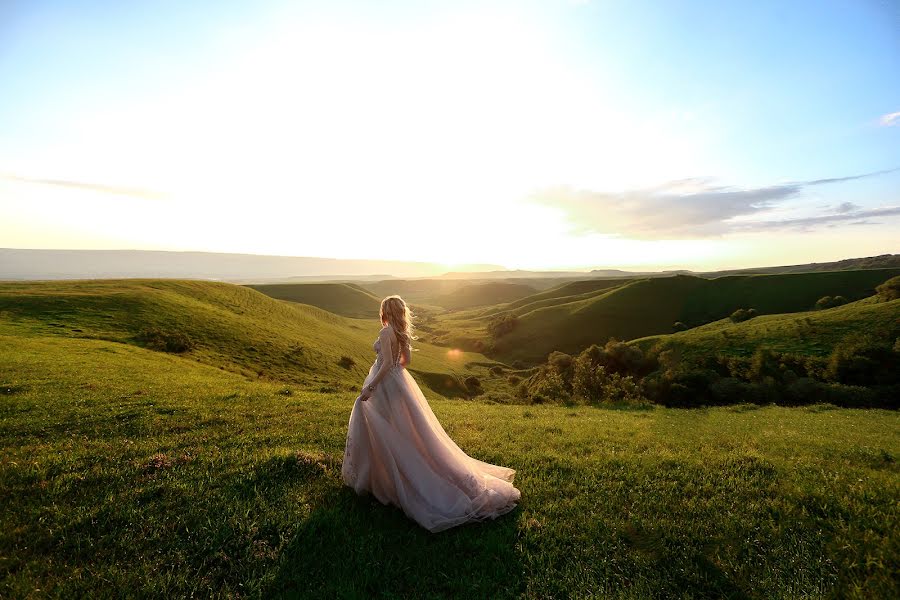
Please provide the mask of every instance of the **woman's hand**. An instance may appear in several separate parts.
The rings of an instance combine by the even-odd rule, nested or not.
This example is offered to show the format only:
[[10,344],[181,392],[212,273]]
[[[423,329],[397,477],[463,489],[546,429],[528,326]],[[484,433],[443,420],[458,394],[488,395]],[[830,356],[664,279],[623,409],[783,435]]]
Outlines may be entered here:
[[370,394],[369,390],[364,388],[361,393],[359,397],[360,401],[365,401],[369,399],[371,396],[371,392]]

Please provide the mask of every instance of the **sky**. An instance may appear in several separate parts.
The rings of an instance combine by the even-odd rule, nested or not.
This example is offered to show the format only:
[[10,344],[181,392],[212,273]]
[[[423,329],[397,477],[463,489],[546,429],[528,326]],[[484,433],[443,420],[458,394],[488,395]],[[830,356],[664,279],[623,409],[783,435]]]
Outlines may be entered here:
[[524,269],[683,268],[702,270],[805,263],[900,252],[900,2],[869,0],[726,1],[630,0],[295,2],[0,1],[0,247],[177,250],[424,261],[455,267],[472,262]]

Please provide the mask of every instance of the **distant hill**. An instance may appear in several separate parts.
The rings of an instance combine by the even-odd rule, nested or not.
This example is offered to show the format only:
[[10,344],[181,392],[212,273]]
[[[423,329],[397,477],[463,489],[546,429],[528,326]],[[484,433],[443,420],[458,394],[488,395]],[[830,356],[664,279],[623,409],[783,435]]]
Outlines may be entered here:
[[809,263],[805,264],[728,270],[704,273],[697,273],[703,276],[720,276],[732,274],[755,273],[792,273],[873,269],[900,268],[900,254],[885,254],[872,257],[854,258],[822,263]]
[[[694,326],[726,317],[738,308],[755,308],[760,314],[787,313],[809,310],[824,295],[841,295],[852,301],[873,295],[875,286],[900,273],[900,269],[880,269],[813,273],[729,276],[712,279],[681,275],[664,278],[650,278],[631,281],[605,291],[589,292],[582,298],[572,301],[565,297],[521,314],[513,310],[519,320],[513,330],[496,340],[492,355],[505,360],[519,359],[539,363],[554,349],[573,354],[594,343],[604,343],[610,336],[622,340],[672,332],[673,324],[678,321]],[[486,349],[491,341],[485,328],[488,318],[458,323],[448,318],[440,323],[438,342],[472,347],[479,338]]]
[[532,287],[526,285],[500,282],[464,285],[450,293],[432,298],[431,303],[450,309],[461,309],[500,303],[506,303],[533,294],[536,290]]
[[[0,280],[31,280],[109,278],[182,278],[216,280],[246,283],[264,283],[298,278],[330,280],[348,278],[367,278],[376,273],[385,273],[395,277],[435,276],[443,272],[443,267],[432,263],[407,261],[363,260],[225,253],[121,250],[80,250],[8,249],[0,248]],[[474,265],[466,269],[503,268],[490,265]]]
[[377,318],[379,312],[381,300],[368,291],[355,284],[349,283],[308,283],[304,284],[281,284],[251,285],[247,286],[263,293],[273,298],[311,305],[347,317],[366,318],[370,319]]

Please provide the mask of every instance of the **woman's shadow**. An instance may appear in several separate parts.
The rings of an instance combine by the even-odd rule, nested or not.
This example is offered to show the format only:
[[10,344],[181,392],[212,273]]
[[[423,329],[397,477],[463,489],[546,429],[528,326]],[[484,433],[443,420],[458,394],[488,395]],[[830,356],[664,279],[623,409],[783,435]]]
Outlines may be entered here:
[[282,547],[275,576],[263,592],[263,597],[405,598],[410,597],[497,598],[518,597],[523,591],[523,566],[516,550],[521,503],[512,511],[493,520],[471,523],[436,533],[429,532],[392,505],[383,505],[370,494],[360,496],[344,484],[340,476],[341,459],[333,454],[320,454],[296,475],[310,483],[305,500],[313,509],[298,526],[289,542]]

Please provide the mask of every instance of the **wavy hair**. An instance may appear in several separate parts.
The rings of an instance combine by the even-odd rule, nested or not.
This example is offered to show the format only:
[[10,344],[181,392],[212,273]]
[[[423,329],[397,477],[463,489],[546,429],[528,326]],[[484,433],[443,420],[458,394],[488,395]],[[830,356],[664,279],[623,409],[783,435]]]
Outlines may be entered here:
[[392,295],[384,298],[382,301],[379,314],[382,322],[390,324],[396,333],[402,346],[407,347],[411,349],[411,341],[419,338],[413,335],[413,328],[412,321],[414,316],[405,301],[398,295]]

